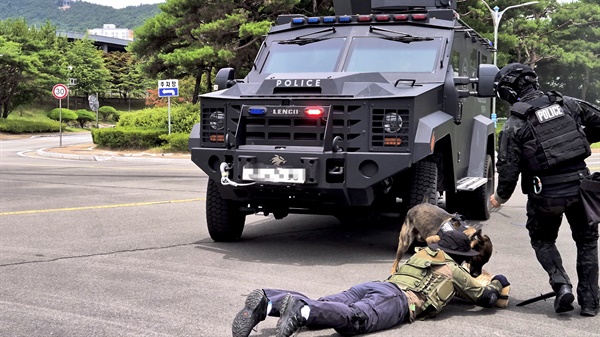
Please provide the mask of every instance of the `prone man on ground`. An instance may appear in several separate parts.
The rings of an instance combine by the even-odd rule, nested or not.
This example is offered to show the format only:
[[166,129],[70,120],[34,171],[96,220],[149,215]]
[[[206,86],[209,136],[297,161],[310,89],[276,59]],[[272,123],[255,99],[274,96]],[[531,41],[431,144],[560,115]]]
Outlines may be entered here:
[[487,286],[481,286],[461,264],[479,253],[471,249],[469,237],[458,229],[442,233],[439,241],[419,250],[402,265],[386,280],[363,283],[352,287],[344,292],[327,296],[314,300],[300,293],[293,291],[273,289],[256,289],[246,299],[245,306],[235,317],[232,327],[233,337],[247,337],[255,326],[269,316],[280,317],[276,326],[276,337],[288,337],[304,326],[311,328],[331,328],[343,335],[353,335],[378,331],[413,321],[417,318],[437,315],[456,294],[482,307],[495,307],[499,299],[507,303],[508,295],[501,295],[503,288],[511,286],[506,277],[502,275],[495,275]]

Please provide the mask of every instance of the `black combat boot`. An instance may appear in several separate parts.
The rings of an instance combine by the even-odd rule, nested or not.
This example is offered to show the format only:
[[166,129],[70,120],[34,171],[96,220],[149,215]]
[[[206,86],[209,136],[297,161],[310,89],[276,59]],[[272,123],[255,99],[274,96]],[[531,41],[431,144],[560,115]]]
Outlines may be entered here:
[[597,306],[596,308],[583,307],[581,309],[580,315],[582,316],[589,317],[593,317],[597,315],[599,310]]
[[268,299],[263,290],[258,289],[250,293],[246,299],[245,306],[235,317],[232,326],[232,333],[233,337],[247,337],[255,326],[261,321],[262,321],[267,317]]
[[283,300],[281,308],[281,316],[276,325],[276,337],[288,337],[301,328],[306,325],[306,319],[301,314],[302,307],[306,305],[304,302],[294,297],[290,294],[287,294]]
[[561,284],[556,291],[556,298],[554,302],[554,308],[556,313],[560,313],[570,311],[574,309],[572,303],[574,300],[574,296],[572,292],[571,286],[567,284]]

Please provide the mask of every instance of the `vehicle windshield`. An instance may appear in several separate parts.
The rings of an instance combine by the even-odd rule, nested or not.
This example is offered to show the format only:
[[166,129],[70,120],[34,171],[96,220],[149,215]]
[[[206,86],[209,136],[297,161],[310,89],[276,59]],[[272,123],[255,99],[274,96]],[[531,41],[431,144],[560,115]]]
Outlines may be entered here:
[[325,72],[331,72],[335,71],[335,67],[343,47],[346,42],[346,38],[333,38],[331,39],[318,40],[307,44],[281,44],[275,41],[271,44],[267,58],[260,73],[280,73]]
[[438,53],[441,43],[441,38],[435,38],[429,41],[414,41],[409,43],[400,41],[389,40],[381,38],[354,38],[345,64],[344,71],[349,72],[391,72],[414,73],[429,73],[433,72],[438,57]]
[[[349,52],[344,60],[340,60],[344,64],[342,72],[389,72],[412,73],[433,73],[441,44],[441,38],[434,38],[433,40],[397,41],[379,37],[357,37],[352,40]],[[260,72],[265,73],[292,73],[315,72],[332,72],[336,71],[341,53],[346,43],[347,38],[331,38],[322,40],[316,39],[304,44],[272,42],[266,60]]]

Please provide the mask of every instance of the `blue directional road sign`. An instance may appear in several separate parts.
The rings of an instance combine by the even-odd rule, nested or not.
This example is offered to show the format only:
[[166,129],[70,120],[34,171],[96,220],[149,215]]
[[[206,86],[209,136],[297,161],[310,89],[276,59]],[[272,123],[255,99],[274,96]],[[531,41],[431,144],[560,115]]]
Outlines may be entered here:
[[161,97],[171,97],[178,96],[178,88],[159,88],[158,91],[158,96]]
[[172,97],[179,96],[178,87],[178,80],[174,79],[171,79],[167,80],[159,80],[158,83],[158,96],[161,97]]

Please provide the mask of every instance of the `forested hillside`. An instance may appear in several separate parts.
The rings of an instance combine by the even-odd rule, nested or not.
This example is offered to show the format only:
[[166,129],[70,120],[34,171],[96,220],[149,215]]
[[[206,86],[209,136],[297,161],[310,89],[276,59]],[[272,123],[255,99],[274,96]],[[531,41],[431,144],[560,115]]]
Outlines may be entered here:
[[115,9],[111,7],[98,5],[80,1],[73,3],[69,9],[63,10],[59,8],[57,0],[2,0],[0,3],[0,20],[12,18],[25,18],[28,24],[39,26],[49,20],[55,25],[59,31],[81,32],[84,33],[87,29],[96,28],[101,28],[103,24],[109,23],[114,24],[119,28],[127,28],[132,29],[142,25],[145,20],[156,15],[159,11],[157,4],[151,5],[144,5],[127,7],[122,9]]

